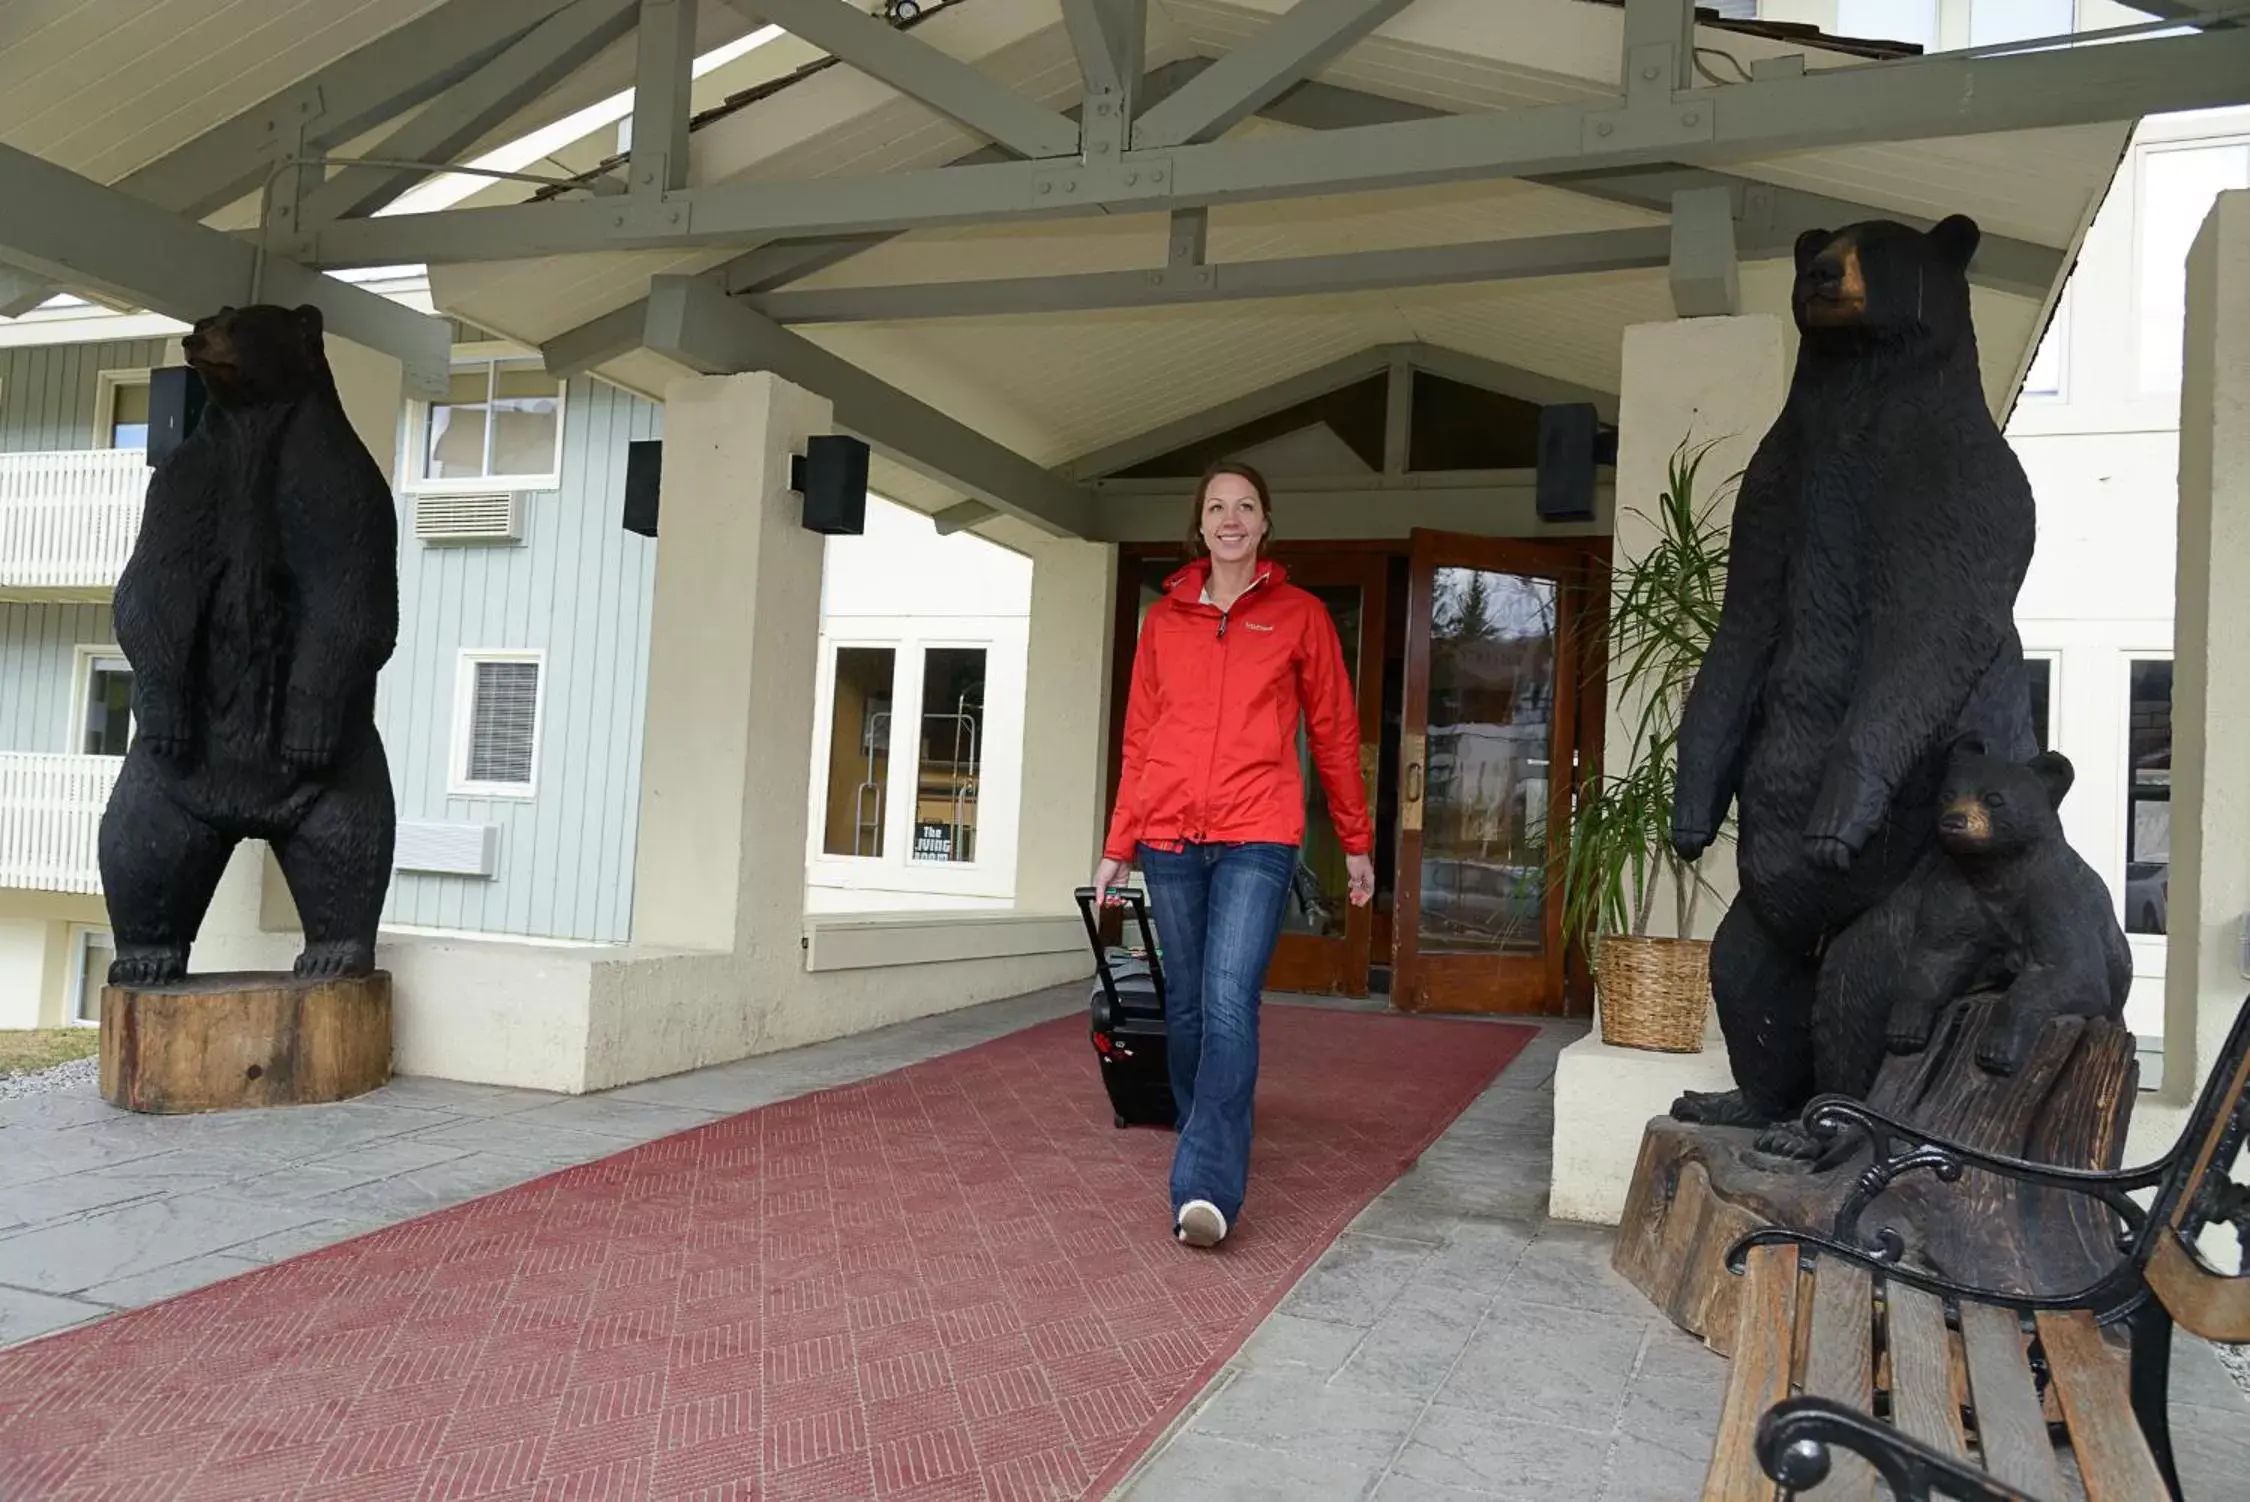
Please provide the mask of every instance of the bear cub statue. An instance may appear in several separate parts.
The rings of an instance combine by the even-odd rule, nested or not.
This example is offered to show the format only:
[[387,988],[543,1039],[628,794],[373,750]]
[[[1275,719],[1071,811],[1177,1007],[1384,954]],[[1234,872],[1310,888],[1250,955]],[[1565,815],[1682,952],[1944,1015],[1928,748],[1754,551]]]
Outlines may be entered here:
[[[1929,884],[1918,930],[1926,946],[1890,1014],[1887,1042],[1897,1052],[1917,1052],[1928,1043],[1939,1011],[1973,987],[1980,972],[2012,976],[1977,1043],[1977,1063],[1990,1072],[2009,1075],[2021,1068],[2045,1023],[2056,1016],[2121,1019],[2132,979],[2132,959],[2105,882],[2065,840],[2057,811],[2075,776],[2069,761],[2058,753],[2044,752],[2024,764],[1990,754],[1977,737],[1966,736],[1953,745],[1942,787],[1936,837],[1962,882]],[[1974,911],[1931,911],[1934,906]]]
[[393,652],[398,629],[397,526],[390,485],[346,418],[326,356],[318,308],[229,307],[197,322],[182,346],[208,397],[197,427],[151,474],[140,533],[113,597],[116,637],[132,667],[135,732],[100,829],[99,858],[115,943],[111,984],[147,986],[178,980],[234,845],[247,838],[268,841],[286,878],[306,934],[295,973],[320,977],[370,974],[396,834],[391,776],[374,719],[376,676]]

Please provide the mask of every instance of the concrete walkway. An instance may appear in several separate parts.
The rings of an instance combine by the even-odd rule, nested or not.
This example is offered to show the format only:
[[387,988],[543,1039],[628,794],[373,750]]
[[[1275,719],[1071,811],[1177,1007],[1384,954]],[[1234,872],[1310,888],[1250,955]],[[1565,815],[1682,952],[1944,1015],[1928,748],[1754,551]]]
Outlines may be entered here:
[[[1608,1269],[1609,1232],[1545,1220],[1554,1056],[1580,1029],[1550,1025],[1425,1157],[1353,1225],[1119,1489],[1132,1500],[1373,1497],[1386,1502],[1465,1502],[1482,1497],[1621,1502],[1694,1497],[1709,1453],[1726,1364],[1674,1328]],[[1076,1010],[1083,994],[1073,987],[595,1096],[568,1098],[410,1078],[339,1106],[211,1117],[146,1118],[115,1111],[86,1089],[0,1102],[0,1346],[150,1302],[728,1114],[901,1067]],[[2176,1432],[2190,1498],[2232,1497],[2250,1470],[2250,1404],[2202,1344],[2182,1337],[2176,1365]]]

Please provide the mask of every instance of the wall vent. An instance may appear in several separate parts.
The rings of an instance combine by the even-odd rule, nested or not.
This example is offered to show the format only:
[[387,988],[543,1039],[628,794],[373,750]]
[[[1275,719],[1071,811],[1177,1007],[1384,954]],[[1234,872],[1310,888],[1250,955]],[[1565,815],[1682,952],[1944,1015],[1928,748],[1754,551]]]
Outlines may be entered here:
[[523,513],[522,496],[515,491],[474,493],[419,493],[414,500],[414,524],[416,537],[426,544],[497,543],[520,541]]
[[497,825],[402,821],[398,824],[393,865],[395,870],[428,874],[493,878],[497,872],[498,829]]

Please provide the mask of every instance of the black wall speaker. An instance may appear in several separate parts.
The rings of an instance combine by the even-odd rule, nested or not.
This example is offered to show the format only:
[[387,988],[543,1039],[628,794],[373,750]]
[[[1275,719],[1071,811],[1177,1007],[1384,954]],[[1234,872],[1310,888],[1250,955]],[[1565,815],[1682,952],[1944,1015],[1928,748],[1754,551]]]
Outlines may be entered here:
[[205,389],[198,374],[189,366],[175,366],[151,370],[149,385],[149,411],[146,462],[151,469],[161,464],[195,429],[205,405]]
[[810,438],[806,455],[792,459],[792,488],[803,497],[803,525],[807,530],[828,535],[860,535],[864,532],[870,448],[864,441],[844,435],[823,435]]
[[1542,522],[1571,522],[1592,520],[1596,516],[1595,470],[1606,448],[1607,462],[1614,463],[1614,436],[1602,433],[1595,407],[1587,402],[1544,406],[1540,410],[1536,491],[1537,514]]
[[662,440],[641,440],[628,443],[622,525],[625,530],[650,538],[657,537]]

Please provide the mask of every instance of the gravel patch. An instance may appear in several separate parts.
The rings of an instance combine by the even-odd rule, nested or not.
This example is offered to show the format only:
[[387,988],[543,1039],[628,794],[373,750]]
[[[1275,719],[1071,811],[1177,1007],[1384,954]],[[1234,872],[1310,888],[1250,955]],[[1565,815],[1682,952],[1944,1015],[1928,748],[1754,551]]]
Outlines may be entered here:
[[12,1073],[0,1077],[0,1100],[71,1090],[95,1091],[99,1086],[99,1055],[83,1058],[41,1071]]

